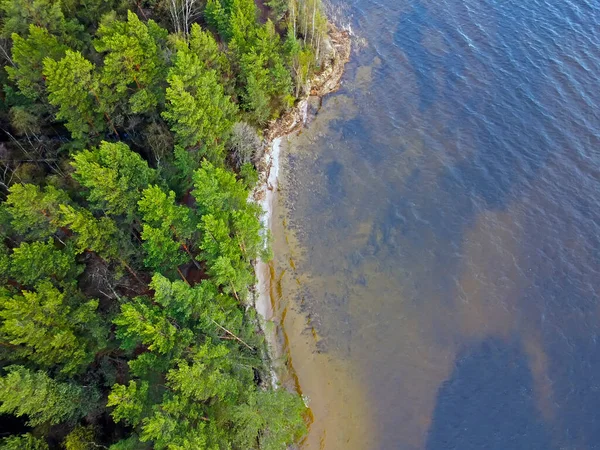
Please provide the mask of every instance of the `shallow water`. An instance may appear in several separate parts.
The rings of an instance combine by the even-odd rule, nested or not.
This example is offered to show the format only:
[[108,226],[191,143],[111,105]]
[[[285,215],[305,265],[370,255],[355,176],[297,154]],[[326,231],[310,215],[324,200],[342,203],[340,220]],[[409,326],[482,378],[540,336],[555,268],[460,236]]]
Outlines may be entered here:
[[355,0],[344,3],[355,32],[368,43],[352,58],[341,92],[327,98],[319,115],[301,135],[293,139],[282,155],[283,175],[275,237],[276,262],[273,275],[279,286],[292,362],[304,393],[309,396],[316,420],[304,448],[347,449],[600,449],[600,302],[600,88],[600,3],[589,0],[421,0]]

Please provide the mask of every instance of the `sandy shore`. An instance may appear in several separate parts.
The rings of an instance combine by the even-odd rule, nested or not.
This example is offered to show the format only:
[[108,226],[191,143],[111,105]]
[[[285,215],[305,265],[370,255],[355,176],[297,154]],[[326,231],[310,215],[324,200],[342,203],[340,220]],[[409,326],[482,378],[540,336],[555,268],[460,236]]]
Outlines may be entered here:
[[[261,205],[263,213],[261,219],[265,232],[270,233],[273,228],[273,211],[279,179],[280,155],[283,139],[301,130],[306,122],[309,99],[318,99],[339,89],[345,66],[350,57],[351,47],[351,39],[349,31],[339,29],[330,23],[328,33],[332,48],[332,52],[328,60],[324,62],[322,71],[312,79],[307,94],[299,101],[297,105],[279,119],[271,123],[265,131],[265,143],[266,149],[262,160],[259,164],[259,182],[251,197],[254,201]],[[273,318],[273,298],[271,294],[272,268],[267,261],[257,260],[255,264],[255,270],[257,281],[255,288],[254,305],[261,319],[261,326],[266,338],[271,362],[280,359],[282,346],[277,341],[277,334],[274,326],[269,325]],[[277,368],[272,366],[271,375],[272,384],[277,384]]]

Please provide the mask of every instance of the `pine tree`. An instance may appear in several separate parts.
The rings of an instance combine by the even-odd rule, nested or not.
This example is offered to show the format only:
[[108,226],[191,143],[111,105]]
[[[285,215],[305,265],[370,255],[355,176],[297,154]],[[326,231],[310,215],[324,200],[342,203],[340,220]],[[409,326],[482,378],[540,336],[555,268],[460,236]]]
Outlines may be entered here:
[[47,450],[49,449],[48,445],[45,440],[36,437],[29,433],[27,433],[20,436],[15,435],[4,438],[0,441],[0,450]]
[[209,280],[205,280],[191,288],[186,282],[179,280],[173,282],[159,274],[155,273],[149,286],[154,292],[154,301],[162,307],[167,315],[183,326],[189,327],[195,330],[201,330],[205,334],[215,334],[215,324],[221,324],[234,328],[237,326],[233,323],[237,318],[238,306],[226,296],[220,293],[215,284]]
[[10,80],[16,84],[21,94],[33,101],[45,98],[46,92],[42,71],[45,57],[56,61],[61,59],[65,54],[67,47],[61,44],[55,36],[49,33],[47,29],[32,24],[29,28],[29,32],[28,36],[24,38],[14,32],[12,35],[12,54],[13,66],[5,66]]
[[53,240],[49,239],[48,241],[40,241],[29,243],[24,242],[18,247],[14,248],[11,256],[10,275],[23,285],[31,285],[40,279],[49,278],[59,281],[68,277],[73,278],[77,276],[79,272],[76,264],[74,250],[70,244],[63,249],[57,248]]
[[27,239],[45,239],[55,234],[59,228],[60,205],[71,203],[68,195],[63,191],[49,185],[43,188],[30,184],[16,184],[10,187],[6,203],[11,225],[15,232]]
[[140,21],[135,13],[128,11],[127,21],[116,20],[115,14],[104,16],[97,33],[98,38],[94,43],[95,48],[99,53],[105,53],[101,81],[120,97],[124,97],[132,86],[136,93],[128,97],[130,111],[134,113],[140,113],[152,111],[162,99],[161,83],[164,79],[166,68],[161,43],[167,38],[167,31],[159,27],[152,19],[146,24]]
[[59,37],[65,44],[76,45],[79,41],[75,36],[83,31],[83,27],[74,19],[65,17],[61,8],[61,2],[49,0],[2,0],[0,3],[0,11],[2,12],[3,22],[0,28],[0,35],[5,38],[10,38],[13,33],[25,36],[29,30],[30,25],[34,24],[40,27],[45,28],[51,33]]
[[248,194],[244,182],[237,180],[234,173],[223,168],[217,167],[206,160],[199,169],[194,174],[194,189],[192,193],[197,203],[197,208],[200,214],[227,212],[246,207]]
[[98,148],[91,150],[85,150],[75,155],[71,164],[75,169],[73,176],[78,182],[88,189],[87,198],[98,210],[103,210],[106,214],[118,216],[124,215],[128,223],[132,222],[136,215],[137,204],[142,192],[155,177],[155,173],[142,158],[125,144],[120,142],[112,143],[103,141]]
[[147,381],[138,382],[131,380],[128,385],[115,384],[112,388],[111,392],[108,397],[107,407],[114,407],[111,415],[116,422],[124,421],[131,426],[135,426],[139,424],[144,416],[148,415],[149,409],[149,400],[148,396],[149,384]]
[[[185,397],[199,402],[212,401],[225,401],[238,394],[240,380],[232,376],[233,368],[232,359],[228,356],[230,351],[225,344],[214,345],[210,341],[194,350],[191,361],[181,360],[175,369],[171,369],[167,375],[168,387]],[[246,376],[251,378],[252,374],[251,368],[246,367]]]
[[0,413],[9,413],[19,417],[26,415],[30,426],[35,426],[45,423],[53,425],[63,422],[75,422],[97,406],[97,393],[90,389],[86,389],[72,383],[55,381],[42,371],[35,372],[18,365],[14,365],[5,368],[7,374],[0,378]]
[[44,59],[43,75],[45,75],[49,102],[57,108],[56,118],[65,122],[65,126],[71,132],[73,139],[82,139],[89,134],[98,134],[104,131],[105,125],[102,117],[100,101],[98,95],[99,87],[94,65],[80,53],[67,50],[64,57],[58,62],[48,57]]
[[141,296],[121,305],[121,312],[113,321],[117,326],[117,335],[121,341],[123,349],[133,349],[140,343],[148,346],[149,350],[164,354],[171,352],[175,347],[182,348],[187,345],[192,336],[190,330],[185,329],[179,330],[175,327],[158,307],[150,305],[146,299]]
[[166,119],[175,135],[178,144],[184,147],[194,147],[199,149],[210,158],[217,161],[221,159],[222,155],[224,142],[233,124],[233,117],[236,111],[236,107],[225,93],[214,70],[207,70],[198,55],[194,53],[187,47],[178,49],[176,54],[174,64],[169,71],[167,79],[169,86],[166,91],[167,106],[162,116]]
[[81,301],[73,290],[61,291],[46,280],[38,283],[34,292],[25,290],[19,294],[11,295],[6,291],[0,291],[0,333],[5,341],[18,348],[14,350],[19,354],[44,367],[61,366],[61,372],[68,374],[76,372],[91,362],[99,345],[99,340],[105,337],[96,315],[98,300]]
[[82,208],[78,208],[68,205],[61,205],[60,210],[60,224],[68,229],[75,234],[75,248],[77,253],[82,253],[86,251],[93,251],[106,261],[118,260],[128,256],[127,247],[125,244],[125,239],[113,220],[107,217],[96,218],[89,211]]
[[[195,230],[189,208],[175,204],[175,193],[170,191],[168,195],[159,187],[155,185],[149,187],[142,192],[142,197],[138,203],[141,219],[143,224],[142,237],[147,255],[145,262],[147,267],[157,270],[167,270],[182,264],[189,258],[195,260],[188,246],[188,242]],[[188,255],[181,254],[184,250]]]
[[211,33],[202,29],[199,24],[195,23],[191,27],[191,31],[188,38],[190,51],[199,57],[197,58],[203,63],[205,68],[214,70],[221,75],[228,74],[230,69],[228,60],[225,53],[219,49],[219,45]]
[[235,429],[235,443],[239,448],[252,449],[276,450],[286,448],[290,443],[295,441],[307,431],[303,416],[306,410],[301,398],[280,389],[272,391],[254,391],[250,396],[247,402],[235,408],[233,419],[236,424]]

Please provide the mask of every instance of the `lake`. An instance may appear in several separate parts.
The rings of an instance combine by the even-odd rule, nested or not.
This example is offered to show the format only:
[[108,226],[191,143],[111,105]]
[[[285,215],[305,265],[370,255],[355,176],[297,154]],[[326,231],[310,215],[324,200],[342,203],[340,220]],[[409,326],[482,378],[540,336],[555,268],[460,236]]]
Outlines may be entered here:
[[282,154],[282,178],[275,218],[272,290],[295,377],[287,381],[299,386],[313,410],[314,421],[303,448],[440,450],[497,449],[600,449],[600,88],[600,2],[588,0],[378,0],[351,0],[336,3],[355,34],[355,50],[340,91],[326,98],[321,110],[300,135],[289,140]]

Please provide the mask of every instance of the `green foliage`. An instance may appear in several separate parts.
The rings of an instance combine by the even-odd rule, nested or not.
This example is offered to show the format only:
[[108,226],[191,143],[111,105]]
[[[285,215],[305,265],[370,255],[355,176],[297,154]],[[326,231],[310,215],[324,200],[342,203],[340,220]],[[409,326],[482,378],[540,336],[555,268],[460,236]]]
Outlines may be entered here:
[[236,407],[233,417],[236,429],[236,443],[239,448],[252,449],[276,450],[285,448],[287,443],[292,442],[302,436],[306,431],[306,426],[303,416],[306,410],[301,398],[282,389],[271,391],[255,391],[250,396],[247,403]]
[[202,237],[200,247],[209,268],[209,273],[225,292],[231,293],[238,298],[244,295],[246,288],[254,280],[249,262],[261,254],[266,245],[260,231],[261,227],[258,218],[259,208],[247,202],[248,191],[244,182],[236,179],[234,174],[206,162],[194,174],[194,196],[197,200],[197,208],[203,215],[199,227]]
[[[27,417],[34,433],[2,439],[0,449],[48,449],[48,443],[72,450],[107,448],[114,450],[275,449],[291,445],[304,431],[302,400],[284,391],[258,388],[254,372],[264,372],[264,337],[257,330],[256,312],[245,303],[250,284],[254,283],[253,260],[268,257],[267,232],[259,225],[260,208],[247,198],[258,177],[254,165],[260,158],[260,139],[255,127],[277,117],[293,103],[293,79],[297,96],[316,67],[323,24],[318,0],[292,1],[285,43],[279,38],[287,23],[259,23],[255,0],[160,1],[82,0],[0,0],[0,37],[11,40],[5,48],[2,107],[11,137],[4,144],[6,199],[0,201],[0,368],[0,412]],[[271,18],[282,18],[288,1],[270,0]],[[103,430],[107,412],[120,426]],[[167,31],[157,24],[176,24],[178,32]],[[316,17],[314,30],[306,19]],[[206,31],[195,22],[208,23]]]
[[117,227],[114,221],[107,217],[96,218],[89,211],[82,208],[78,208],[68,205],[60,205],[60,225],[70,229],[75,235],[75,245],[76,253],[82,253],[86,251],[92,251],[105,260],[114,260],[128,257],[127,247],[123,244],[124,240],[121,232]]
[[72,165],[75,169],[73,176],[79,183],[88,189],[87,198],[96,208],[110,215],[125,215],[128,222],[132,221],[135,216],[136,207],[142,191],[153,180],[155,173],[142,158],[125,144],[120,142],[112,143],[103,141],[98,148],[91,150],[85,150],[75,155]]
[[99,446],[94,442],[94,428],[90,426],[86,427],[78,426],[67,435],[63,443],[65,450],[90,450],[95,449]]
[[98,300],[79,301],[77,293],[71,290],[63,292],[56,288],[48,281],[41,281],[36,286],[35,291],[24,291],[15,295],[0,291],[0,333],[7,342],[18,347],[18,353],[42,366],[49,367],[56,365],[61,366],[61,372],[68,374],[76,372],[90,363],[94,356],[93,352],[98,349],[98,340],[103,334],[95,312],[98,306]]
[[194,174],[194,189],[192,193],[196,200],[199,214],[217,214],[220,212],[227,212],[243,208],[247,206],[247,201],[248,193],[244,183],[236,179],[235,174],[223,168],[217,167],[206,160],[199,169]]
[[140,442],[137,436],[134,435],[126,439],[120,441],[110,446],[108,450],[141,450],[150,449],[150,447],[141,443]]
[[[221,51],[214,37],[207,31],[202,30],[199,24],[192,24],[190,34],[188,39],[190,51],[198,57],[199,61],[203,63],[205,68],[215,70],[218,74],[225,75],[229,74],[230,68],[230,64],[225,53]],[[183,50],[186,50],[184,46]]]
[[60,37],[65,43],[72,44],[76,44],[77,40],[74,35],[80,33],[84,28],[74,19],[66,19],[61,8],[61,2],[49,0],[2,0],[0,3],[0,10],[4,19],[0,31],[0,35],[5,38],[10,38],[13,33],[23,36],[27,34],[30,25],[33,24],[45,28],[55,35]]
[[[141,430],[140,440],[144,442],[152,442],[154,450],[168,450],[205,449],[218,450],[217,446],[210,446],[208,442],[207,429],[212,426],[206,423],[205,406],[177,396],[173,396],[155,407],[155,413],[146,419]],[[228,448],[227,441],[222,441],[223,448]]]
[[48,450],[49,448],[46,442],[42,439],[37,438],[29,433],[27,433],[20,436],[15,435],[4,438],[0,441],[0,450]]
[[56,247],[54,241],[51,239],[45,242],[22,243],[19,247],[12,249],[10,274],[21,284],[31,285],[39,279],[48,278],[52,278],[58,281],[65,279],[69,276],[74,278],[79,271],[77,270],[74,252],[71,246],[61,249]]
[[66,193],[51,186],[47,186],[42,189],[38,186],[29,184],[22,185],[16,184],[10,187],[8,196],[5,203],[7,206],[6,210],[10,217],[10,223],[14,231],[28,239],[46,239],[58,231],[60,204],[67,204],[71,201]]
[[124,421],[133,427],[139,424],[145,411],[148,407],[148,392],[149,386],[148,382],[143,381],[138,383],[132,380],[127,386],[118,384],[114,385],[111,392],[108,397],[107,407],[115,407],[111,415],[116,422]]
[[169,353],[175,349],[187,346],[192,336],[190,330],[178,330],[161,311],[157,306],[150,305],[146,299],[139,297],[128,303],[121,304],[121,313],[113,321],[117,326],[117,335],[121,340],[123,349],[132,349],[141,343],[148,346],[149,350],[164,354]]
[[232,360],[228,358],[229,350],[225,345],[215,345],[209,342],[196,349],[191,362],[180,361],[176,369],[170,370],[167,375],[168,385],[185,397],[198,401],[206,401],[210,399],[216,399],[223,400],[236,395],[238,381],[231,375],[232,367]]
[[6,283],[9,279],[9,274],[11,270],[11,261],[7,247],[3,244],[0,244],[0,283]]
[[222,156],[223,144],[233,124],[233,118],[236,111],[236,107],[225,93],[223,87],[219,82],[216,72],[205,68],[204,63],[197,54],[187,47],[180,46],[175,56],[174,64],[169,71],[167,79],[169,86],[166,90],[167,106],[162,115],[170,125],[178,144],[184,147],[199,147],[206,156],[217,161]]
[[45,97],[45,88],[42,71],[45,57],[54,60],[60,60],[65,54],[67,47],[61,44],[55,36],[49,33],[47,29],[32,24],[29,28],[29,34],[25,39],[14,32],[12,35],[13,44],[12,51],[13,66],[7,66],[6,69],[10,80],[16,84],[21,94],[31,100],[36,100]]
[[82,139],[89,134],[99,134],[104,130],[105,124],[99,108],[99,99],[98,94],[99,88],[94,65],[84,57],[81,53],[67,50],[64,57],[58,62],[48,57],[44,59],[43,75],[45,76],[49,102],[57,108],[56,119],[63,121],[74,139]]
[[120,21],[116,19],[115,14],[105,16],[97,32],[98,39],[94,42],[95,49],[101,53],[105,53],[101,80],[117,97],[122,97],[133,85],[136,92],[129,97],[129,108],[131,112],[136,113],[148,112],[155,109],[162,97],[161,82],[164,78],[165,70],[165,63],[160,43],[167,38],[167,31],[159,27],[152,19],[146,24],[140,21],[136,14],[129,10],[126,21]]
[[189,208],[175,204],[175,193],[170,191],[168,195],[159,187],[154,185],[149,187],[143,191],[142,197],[138,203],[139,209],[143,224],[142,237],[144,241],[143,246],[147,255],[145,261],[146,266],[155,270],[167,270],[185,262],[189,257],[182,252],[184,248],[189,252],[187,242],[192,236],[194,229]]
[[72,383],[58,382],[49,377],[45,372],[41,371],[34,372],[22,366],[13,365],[6,368],[7,374],[0,378],[0,413],[9,413],[19,417],[24,415],[28,416],[28,424],[32,426],[48,423],[53,425],[63,422],[75,422],[96,406],[97,397],[95,393],[85,389]]

